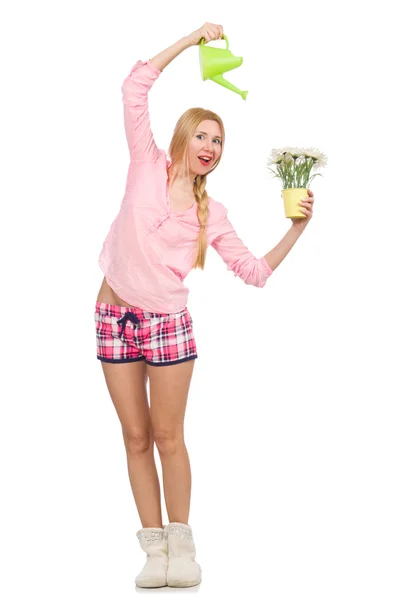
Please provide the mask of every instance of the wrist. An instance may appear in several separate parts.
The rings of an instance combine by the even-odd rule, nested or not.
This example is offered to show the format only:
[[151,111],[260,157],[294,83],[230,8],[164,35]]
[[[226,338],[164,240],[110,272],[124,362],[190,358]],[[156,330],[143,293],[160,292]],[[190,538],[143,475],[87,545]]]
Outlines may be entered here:
[[177,43],[181,46],[183,50],[193,46],[196,45],[195,41],[189,36],[184,36],[184,37],[180,39]]
[[303,232],[303,229],[301,225],[301,223],[295,223],[297,222],[291,224],[290,231],[293,232],[294,236],[296,236],[298,239]]

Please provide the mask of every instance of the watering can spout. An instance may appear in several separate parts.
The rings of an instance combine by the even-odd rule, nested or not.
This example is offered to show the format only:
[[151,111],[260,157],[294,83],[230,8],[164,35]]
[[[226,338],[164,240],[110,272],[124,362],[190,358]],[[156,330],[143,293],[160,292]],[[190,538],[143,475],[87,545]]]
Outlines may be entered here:
[[229,49],[229,44],[228,39],[224,34],[223,38],[226,42],[226,49],[222,49],[210,47],[204,45],[204,37],[200,43],[200,63],[202,79],[204,80],[209,79],[241,95],[244,100],[249,92],[247,91],[242,91],[223,78],[223,74],[238,67],[242,64],[244,58],[234,56]]
[[210,77],[211,80],[235,92],[240,95],[245,100],[247,96],[248,92],[249,91],[243,91],[239,89],[224,78],[222,74],[218,74],[220,75],[215,75]]

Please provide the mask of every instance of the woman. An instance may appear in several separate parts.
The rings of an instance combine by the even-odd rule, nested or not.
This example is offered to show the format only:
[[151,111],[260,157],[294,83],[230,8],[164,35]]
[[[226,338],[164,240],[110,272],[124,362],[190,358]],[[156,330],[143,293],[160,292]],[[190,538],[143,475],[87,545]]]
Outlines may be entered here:
[[[187,110],[176,125],[169,151],[170,161],[156,145],[151,130],[148,109],[148,92],[164,68],[186,48],[198,44],[203,37],[206,42],[222,38],[223,26],[207,23],[148,61],[136,63],[122,85],[125,128],[130,157],[126,188],[119,213],[113,222],[103,245],[99,260],[104,276],[96,304],[97,357],[101,362],[107,386],[120,421],[126,450],[129,478],[142,527],[136,534],[147,556],[145,565],[135,580],[139,587],[192,586],[201,582],[201,569],[196,560],[191,527],[188,523],[191,487],[191,471],[184,439],[183,426],[188,393],[197,352],[190,313],[186,306],[188,291],[183,281],[192,268],[204,267],[207,246],[211,243],[231,270],[248,284],[263,287],[271,273],[287,255],[312,216],[313,193],[301,205],[306,218],[294,220],[289,231],[276,247],[260,259],[254,257],[239,238],[227,217],[227,208],[208,196],[205,188],[207,175],[215,169],[221,159],[225,137],[222,119],[210,111],[198,108]],[[159,481],[154,458],[154,442],[158,450],[162,467],[164,494],[169,524],[163,528]],[[150,383],[150,406],[147,395],[148,378]]]

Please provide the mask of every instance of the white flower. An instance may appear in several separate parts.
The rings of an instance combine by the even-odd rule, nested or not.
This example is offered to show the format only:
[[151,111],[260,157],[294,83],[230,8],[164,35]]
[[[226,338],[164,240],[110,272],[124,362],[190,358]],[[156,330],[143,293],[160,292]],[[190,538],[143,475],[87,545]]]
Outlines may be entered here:
[[308,157],[313,158],[314,162],[313,168],[318,169],[326,166],[327,162],[327,158],[325,154],[321,153],[317,148],[314,148],[310,147],[312,148],[303,149],[304,155]]
[[269,158],[267,165],[269,166],[273,164],[278,164],[283,161],[286,162],[291,162],[295,158],[302,156],[302,150],[297,147],[288,146],[277,149],[273,149]]
[[282,157],[279,150],[275,149],[272,149],[267,165],[269,166],[273,164],[276,164],[281,161]]
[[[277,149],[273,148],[268,161],[269,170],[274,174],[274,176],[279,178],[284,189],[296,187],[306,187],[310,181],[315,177],[311,175],[311,171],[316,171],[327,164],[327,157],[316,148],[305,148],[289,146],[285,146]],[[275,165],[277,172],[269,166]]]

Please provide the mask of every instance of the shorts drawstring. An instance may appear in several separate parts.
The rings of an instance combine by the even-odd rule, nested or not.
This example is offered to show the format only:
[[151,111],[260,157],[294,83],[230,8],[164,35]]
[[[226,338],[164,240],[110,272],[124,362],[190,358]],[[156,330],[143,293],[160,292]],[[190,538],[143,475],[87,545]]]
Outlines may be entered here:
[[134,313],[127,311],[122,318],[118,319],[117,322],[118,324],[122,324],[122,327],[120,335],[123,335],[127,321],[129,320],[135,324],[139,324],[139,319]]

